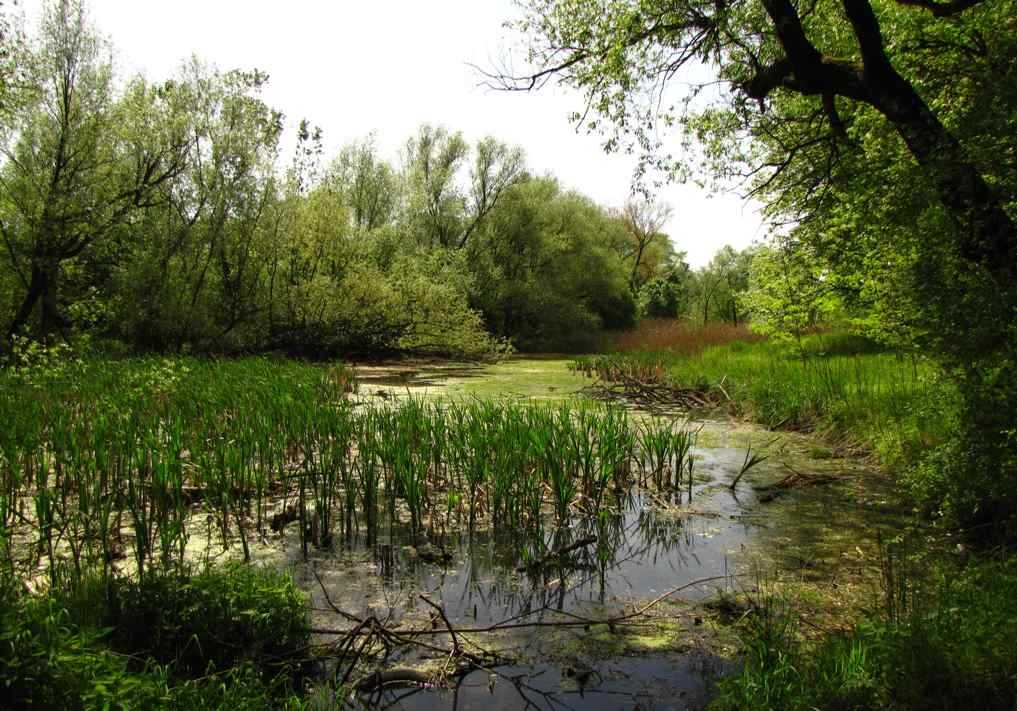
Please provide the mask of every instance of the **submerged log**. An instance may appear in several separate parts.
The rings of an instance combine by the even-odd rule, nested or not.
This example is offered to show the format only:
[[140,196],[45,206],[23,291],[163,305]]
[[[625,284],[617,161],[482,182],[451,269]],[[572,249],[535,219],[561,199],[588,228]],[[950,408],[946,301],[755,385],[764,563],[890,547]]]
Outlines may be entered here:
[[358,681],[355,686],[356,690],[360,692],[371,692],[385,686],[414,684],[421,685],[431,683],[431,677],[427,674],[418,670],[406,668],[397,668],[383,671],[375,671]]

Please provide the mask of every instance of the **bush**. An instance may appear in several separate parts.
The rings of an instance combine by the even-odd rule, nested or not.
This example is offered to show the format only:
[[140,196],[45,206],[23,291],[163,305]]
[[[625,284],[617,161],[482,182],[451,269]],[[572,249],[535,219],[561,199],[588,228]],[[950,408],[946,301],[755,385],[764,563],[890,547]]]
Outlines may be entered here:
[[139,581],[127,581],[117,585],[111,612],[110,626],[114,629],[109,643],[118,651],[170,665],[176,674],[193,677],[203,675],[210,669],[222,670],[248,662],[276,673],[301,656],[309,641],[309,626],[305,597],[288,575],[262,568],[233,564],[221,570],[211,570],[183,578],[174,573],[152,572]]
[[722,681],[712,709],[954,709],[959,708],[1013,710],[1017,705],[1017,647],[1013,643],[1017,630],[1017,566],[1014,562],[976,562],[963,571],[941,570],[932,594],[897,617],[863,625],[846,634],[835,634],[816,644],[800,641],[795,634],[797,624],[789,609],[778,600],[769,601],[748,620],[742,631],[747,656],[741,673]]
[[50,597],[28,597],[7,586],[0,601],[0,682],[9,707],[66,708],[95,708],[154,707],[166,701],[168,692],[163,677],[156,673],[133,674],[129,672],[126,658],[111,652],[99,645],[100,633],[81,630],[74,625],[67,610]]
[[[88,708],[271,709],[304,705],[296,695],[293,672],[298,671],[309,636],[305,599],[288,576],[265,570],[237,565],[188,577],[153,572],[142,581],[115,581],[109,589],[90,578],[77,589],[60,589],[45,595],[25,595],[8,579],[0,591],[0,687],[4,688],[5,707]],[[96,622],[113,621],[112,627],[99,628]]]

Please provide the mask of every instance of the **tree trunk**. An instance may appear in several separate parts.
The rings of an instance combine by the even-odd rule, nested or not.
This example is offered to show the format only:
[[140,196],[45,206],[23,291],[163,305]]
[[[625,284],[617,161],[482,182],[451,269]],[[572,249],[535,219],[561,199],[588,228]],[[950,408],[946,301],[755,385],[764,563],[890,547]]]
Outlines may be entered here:
[[41,261],[33,262],[29,288],[8,331],[8,336],[11,337],[21,332],[28,323],[37,304],[41,303],[40,324],[40,337],[45,340],[53,333],[64,328],[66,322],[58,308],[58,264]]
[[19,334],[27,323],[35,307],[46,288],[46,277],[44,271],[33,263],[29,288],[20,306],[8,331],[9,338]]
[[906,87],[898,87],[877,98],[877,107],[893,124],[914,157],[933,183],[941,200],[958,221],[960,241],[959,250],[962,257],[984,268],[999,289],[1012,290],[1017,274],[1017,229],[988,184],[966,154],[959,142],[943,125],[907,82],[897,77]]
[[954,217],[959,227],[959,252],[964,259],[984,269],[1001,292],[1012,292],[1017,270],[1017,227],[1006,212],[1001,199],[994,192],[955,136],[951,134],[909,81],[899,74],[887,56],[879,22],[868,0],[841,0],[859,45],[863,62],[860,78],[869,103],[889,120],[936,189],[940,199]]

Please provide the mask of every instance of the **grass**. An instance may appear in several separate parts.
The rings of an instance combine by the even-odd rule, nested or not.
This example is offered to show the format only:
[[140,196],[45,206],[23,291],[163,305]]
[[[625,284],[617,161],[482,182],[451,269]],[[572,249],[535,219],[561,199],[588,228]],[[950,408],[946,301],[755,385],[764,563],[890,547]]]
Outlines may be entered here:
[[753,342],[762,340],[761,336],[752,332],[746,324],[734,325],[723,323],[710,323],[704,327],[687,322],[674,319],[643,319],[635,329],[618,334],[614,340],[612,350],[619,352],[644,351],[665,351],[687,355],[701,352],[708,347],[726,344],[737,341],[744,342]]
[[[883,614],[847,632],[830,634],[818,641],[805,641],[799,633],[801,624],[789,602],[778,597],[761,598],[741,623],[746,658],[741,672],[720,682],[718,696],[710,708],[720,711],[731,709],[930,709],[973,708],[1004,711],[1017,707],[1017,647],[1012,643],[1017,630],[1017,566],[1013,560],[981,560],[961,569],[940,567],[937,578],[918,591],[912,590],[904,607],[899,600],[887,603]],[[883,589],[888,601],[895,597],[893,581]]]
[[738,342],[708,347],[692,355],[665,351],[642,351],[585,358],[576,362],[579,369],[609,381],[629,378],[700,391],[714,402],[728,404],[740,414],[772,428],[817,431],[840,444],[861,447],[878,455],[882,464],[901,471],[925,452],[948,440],[954,394],[951,386],[927,360],[879,351],[872,343],[852,337],[827,334],[806,337],[803,352],[793,352],[771,342]]
[[104,584],[66,585],[30,596],[6,580],[0,596],[0,681],[10,708],[172,708],[251,709],[302,708],[299,667],[308,640],[305,600],[292,581],[260,569],[230,567],[182,577],[149,576],[144,583],[121,580]]

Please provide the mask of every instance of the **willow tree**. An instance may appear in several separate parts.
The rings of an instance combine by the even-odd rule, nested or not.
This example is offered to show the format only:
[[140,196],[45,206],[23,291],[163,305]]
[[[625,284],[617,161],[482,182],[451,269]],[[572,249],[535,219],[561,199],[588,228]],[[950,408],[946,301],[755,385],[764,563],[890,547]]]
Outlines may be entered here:
[[158,188],[181,172],[189,139],[163,118],[172,111],[173,91],[136,81],[118,94],[114,83],[109,48],[88,23],[81,3],[64,0],[47,6],[38,39],[27,54],[26,86],[0,144],[4,159],[0,174],[0,229],[10,267],[23,288],[23,296],[8,329],[11,334],[21,331],[39,308],[39,333],[45,338],[68,324],[61,305],[60,278],[65,264],[110,239],[139,211],[159,200]]
[[[723,181],[736,180],[767,202],[772,219],[794,229],[797,239],[811,246],[871,304],[906,312],[904,331],[953,374],[964,400],[958,441],[953,450],[953,506],[970,522],[1002,519],[1017,514],[1017,294],[1017,133],[1017,2],[1009,0],[530,0],[519,26],[528,39],[530,66],[521,72],[503,71],[494,77],[502,87],[530,91],[556,78],[584,93],[587,102],[574,116],[584,126],[605,132],[608,148],[631,148],[642,154],[641,168],[658,168],[675,177],[703,167]],[[894,285],[890,295],[879,284]]]

